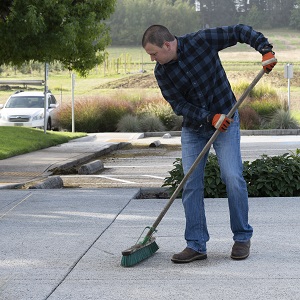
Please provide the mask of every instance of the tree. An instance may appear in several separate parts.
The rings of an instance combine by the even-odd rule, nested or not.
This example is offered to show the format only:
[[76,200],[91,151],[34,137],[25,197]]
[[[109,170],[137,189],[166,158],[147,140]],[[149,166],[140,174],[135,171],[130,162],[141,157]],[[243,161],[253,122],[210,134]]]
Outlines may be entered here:
[[250,10],[246,16],[242,16],[240,19],[241,24],[242,23],[251,24],[252,27],[258,28],[263,24],[264,18],[264,13],[258,9],[258,7],[254,5],[255,6],[252,6]]
[[145,30],[152,24],[161,24],[169,28],[172,33],[176,35],[180,35],[191,31],[195,31],[200,29],[198,18],[199,14],[195,10],[194,5],[190,5],[187,0],[166,1],[164,0],[118,0],[114,14],[110,18],[109,22],[111,29],[112,43],[115,45],[141,45],[142,36]]
[[113,13],[116,0],[13,0],[4,0],[0,6],[0,38],[1,42],[0,53],[0,65],[5,64],[20,65],[30,61],[49,62],[60,61],[67,69],[78,71],[80,75],[85,75],[96,65],[101,63],[104,59],[104,51],[106,46],[110,43],[109,28],[105,21]]
[[300,0],[297,0],[296,3],[295,8],[292,10],[291,15],[290,26],[291,26],[296,29],[300,29]]

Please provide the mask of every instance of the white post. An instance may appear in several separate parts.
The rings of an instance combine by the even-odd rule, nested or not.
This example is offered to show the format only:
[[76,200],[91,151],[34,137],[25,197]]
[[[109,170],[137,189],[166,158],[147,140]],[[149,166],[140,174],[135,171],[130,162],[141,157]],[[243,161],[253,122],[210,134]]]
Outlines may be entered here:
[[284,72],[284,77],[288,79],[288,111],[290,111],[290,79],[293,78],[293,65],[288,63],[288,64],[285,65]]
[[48,74],[48,63],[45,63],[45,69],[44,86],[44,132],[46,135],[47,127],[47,96],[48,88],[47,84]]
[[288,78],[288,110],[290,113],[290,78]]
[[72,87],[72,132],[75,132],[75,120],[74,105],[74,95],[75,79],[75,75],[76,74],[72,73],[72,83],[71,81]]

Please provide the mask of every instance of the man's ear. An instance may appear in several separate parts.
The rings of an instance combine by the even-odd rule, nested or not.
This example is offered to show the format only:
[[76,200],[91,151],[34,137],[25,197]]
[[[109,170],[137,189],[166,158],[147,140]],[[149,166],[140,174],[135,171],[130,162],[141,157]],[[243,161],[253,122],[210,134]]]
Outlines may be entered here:
[[164,45],[167,49],[168,50],[172,49],[171,48],[171,45],[169,41],[165,41],[164,44]]

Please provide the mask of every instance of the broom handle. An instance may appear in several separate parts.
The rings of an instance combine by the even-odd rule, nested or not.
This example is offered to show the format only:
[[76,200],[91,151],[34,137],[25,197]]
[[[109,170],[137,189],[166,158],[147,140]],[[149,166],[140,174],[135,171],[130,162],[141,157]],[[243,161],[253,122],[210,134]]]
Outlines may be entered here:
[[[193,164],[180,183],[176,189],[173,193],[168,202],[155,221],[145,237],[142,243],[146,243],[150,238],[154,232],[164,216],[176,198],[186,182],[199,163],[211,146],[217,137],[220,133],[220,131],[216,130],[203,149],[196,159]],[[227,115],[228,118],[231,118],[235,112],[239,107],[248,95],[264,74],[264,69],[261,70],[252,82],[232,108]]]

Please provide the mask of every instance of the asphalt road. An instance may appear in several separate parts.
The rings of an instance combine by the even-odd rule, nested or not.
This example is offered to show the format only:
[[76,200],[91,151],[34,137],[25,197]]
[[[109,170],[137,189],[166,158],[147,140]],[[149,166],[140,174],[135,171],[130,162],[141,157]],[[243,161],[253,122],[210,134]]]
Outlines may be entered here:
[[[155,137],[151,138],[146,138],[132,142],[132,146],[128,148],[118,150],[98,158],[104,163],[104,169],[97,174],[87,175],[82,175],[70,174],[61,176],[66,188],[76,187],[85,188],[124,187],[161,187],[165,179],[169,174],[168,172],[174,168],[173,164],[176,158],[181,157],[181,152],[180,137],[174,137],[167,139]],[[290,151],[295,152],[297,148],[300,149],[300,136],[294,136],[241,136],[241,143],[242,157],[245,162],[245,160],[252,161],[259,158],[264,154],[271,156],[281,155]],[[157,140],[161,144],[157,147],[149,147],[149,145]],[[214,152],[212,148],[211,152]]]

